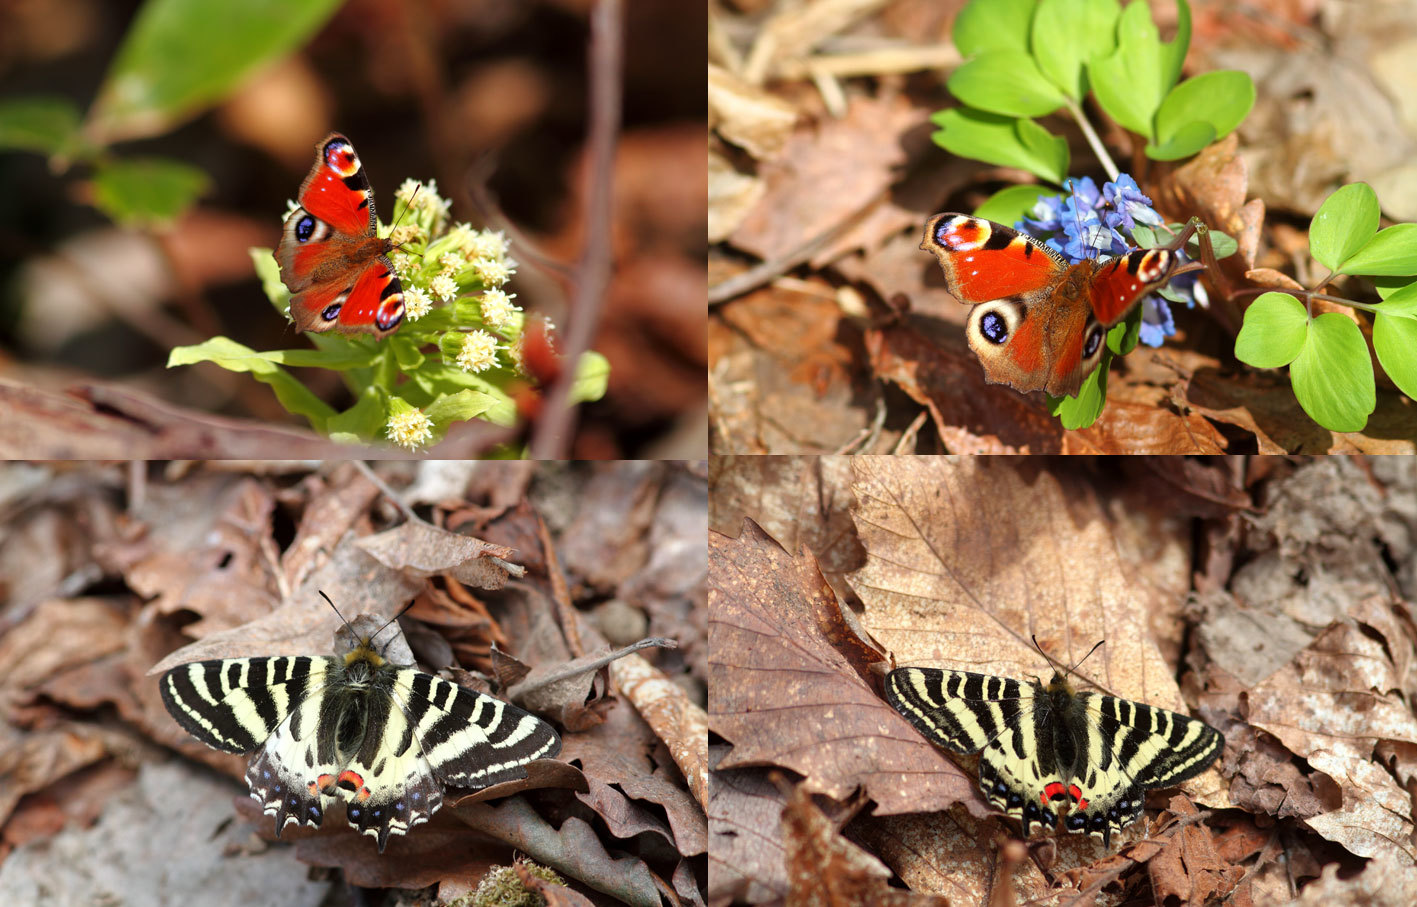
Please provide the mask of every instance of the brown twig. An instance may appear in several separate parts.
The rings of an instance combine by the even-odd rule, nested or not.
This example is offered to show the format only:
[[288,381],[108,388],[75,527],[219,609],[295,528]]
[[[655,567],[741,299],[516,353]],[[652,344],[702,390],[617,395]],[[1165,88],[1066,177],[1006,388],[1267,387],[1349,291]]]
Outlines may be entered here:
[[576,289],[565,335],[564,355],[565,367],[547,393],[542,416],[534,428],[529,452],[534,459],[561,459],[568,453],[575,424],[575,414],[567,405],[580,357],[589,347],[597,325],[611,275],[611,194],[613,163],[620,122],[623,57],[623,5],[621,0],[599,0],[590,14],[589,91],[589,122],[585,243],[577,269]]

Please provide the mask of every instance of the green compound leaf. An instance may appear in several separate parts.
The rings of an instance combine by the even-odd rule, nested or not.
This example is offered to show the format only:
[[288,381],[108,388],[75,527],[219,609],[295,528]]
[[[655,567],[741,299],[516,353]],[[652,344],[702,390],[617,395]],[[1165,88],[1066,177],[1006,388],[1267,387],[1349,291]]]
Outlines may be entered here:
[[990,50],[1004,50],[1027,51],[1029,43],[1029,26],[1036,0],[974,0],[959,11],[955,20],[952,38],[961,56],[972,57]]
[[169,356],[168,367],[210,362],[230,371],[247,373],[271,387],[282,405],[287,411],[304,416],[315,430],[323,434],[327,433],[326,421],[334,415],[334,410],[309,391],[275,361],[283,354],[262,354],[224,337],[216,337],[201,344],[173,349]]
[[340,0],[245,0],[233,3],[212,3],[207,0],[148,0],[142,5],[113,62],[92,113],[92,132],[103,143],[155,135],[169,130],[174,124],[227,97],[251,75],[302,45],[338,8]]
[[1069,156],[1066,140],[1052,134],[1031,120],[1008,117],[968,108],[952,108],[935,113],[930,119],[942,128],[931,136],[934,142],[954,154],[1000,166],[1016,167],[1025,170],[1046,181],[1060,185],[1067,172]]
[[1417,274],[1417,223],[1401,223],[1381,230],[1341,265],[1342,273],[1381,276],[1408,276]]
[[68,99],[56,97],[13,98],[0,104],[0,148],[34,151],[47,155],[53,155],[69,151],[78,144],[79,110]]
[[1177,160],[1194,155],[1215,140],[1216,134],[1213,126],[1207,122],[1193,121],[1182,126],[1169,137],[1167,141],[1158,144],[1148,143],[1145,150],[1146,155],[1155,160]]
[[1310,328],[1307,311],[1302,303],[1292,295],[1269,291],[1261,296],[1245,310],[1241,331],[1236,339],[1235,354],[1242,362],[1257,368],[1278,368],[1290,364],[1303,350]]
[[1404,395],[1412,399],[1417,399],[1417,349],[1417,317],[1394,317],[1380,312],[1375,317],[1373,328],[1373,346],[1383,370]]
[[1154,141],[1153,119],[1171,83],[1167,78],[1169,64],[1162,50],[1163,46],[1147,5],[1133,2],[1123,10],[1118,22],[1116,49],[1111,54],[1092,60],[1088,65],[1089,85],[1104,111],[1120,125]]
[[974,212],[975,216],[1010,226],[1016,223],[1035,206],[1039,197],[1046,194],[1053,194],[1051,190],[1035,184],[1020,184],[1006,187],[998,191],[978,207]]
[[953,72],[947,81],[948,89],[966,105],[981,110],[1012,117],[1028,117],[1046,115],[1064,105],[1065,97],[1039,70],[1032,57],[1025,52],[1012,50],[989,50],[964,63]]
[[1238,126],[1253,107],[1255,96],[1254,84],[1248,74],[1238,71],[1214,71],[1201,74],[1178,85],[1169,92],[1156,113],[1155,124],[1160,146],[1170,145],[1183,130],[1190,130],[1193,123],[1208,123],[1213,129],[1215,138],[1222,138]]
[[1362,429],[1376,406],[1375,381],[1367,346],[1357,325],[1350,319],[1338,313],[1326,313],[1312,320],[1304,348],[1289,368],[1296,398],[1305,412],[1319,424],[1333,431],[1354,432]]
[[1120,8],[1116,0],[1040,0],[1032,22],[1031,44],[1038,67],[1064,95],[1079,101],[1087,91],[1084,66],[1088,61],[1111,54],[1116,47],[1115,34]]
[[355,405],[327,420],[326,429],[332,439],[355,439],[367,443],[382,438],[389,414],[389,403],[387,393],[380,387],[367,387],[360,393]]
[[1417,318],[1417,283],[1409,283],[1398,287],[1379,288],[1379,294],[1383,297],[1383,301],[1376,306],[1377,310],[1385,315],[1397,317]]
[[210,186],[210,179],[203,171],[178,161],[159,158],[119,159],[99,165],[94,173],[94,205],[117,223],[126,226],[160,226],[169,224],[186,211]]
[[464,389],[456,393],[444,396],[427,406],[424,411],[432,423],[436,438],[441,438],[451,423],[484,417],[501,403],[495,395],[469,389]]
[[1368,184],[1360,182],[1346,185],[1332,193],[1322,204],[1311,221],[1310,234],[1310,255],[1334,272],[1338,272],[1347,260],[1374,238],[1380,222],[1380,209],[1376,195]]

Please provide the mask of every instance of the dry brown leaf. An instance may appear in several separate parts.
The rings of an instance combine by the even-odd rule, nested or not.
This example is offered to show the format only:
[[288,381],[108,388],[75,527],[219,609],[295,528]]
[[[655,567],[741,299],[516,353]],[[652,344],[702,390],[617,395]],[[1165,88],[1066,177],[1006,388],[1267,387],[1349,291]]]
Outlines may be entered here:
[[446,572],[462,583],[489,590],[501,589],[505,584],[509,572],[493,558],[511,559],[515,553],[510,549],[474,538],[443,530],[425,523],[410,521],[387,531],[359,539],[354,544],[387,567],[405,572],[413,577],[422,578]]
[[[1151,636],[1154,613],[1178,606],[1171,584],[1138,583],[1136,570],[1122,560],[1118,528],[1091,487],[1071,463],[996,458],[937,459],[857,458],[854,462],[857,530],[868,552],[867,565],[850,577],[864,604],[863,624],[900,664],[952,667],[1017,678],[1046,673],[1048,667],[1029,641],[1034,634],[1050,656],[1070,665],[1079,661],[1098,640],[1107,642],[1079,668],[1079,676],[1106,693],[1186,713],[1173,674]],[[945,809],[958,799],[937,799],[916,791],[915,809]],[[1211,790],[1219,785],[1214,770],[1186,784],[1187,790]],[[1162,524],[1157,531],[1184,532],[1185,526]]]
[[863,650],[841,615],[838,602],[808,554],[793,558],[750,521],[736,540],[710,535],[710,729],[735,745],[733,751],[718,764],[721,769],[747,765],[780,765],[804,775],[806,790],[843,800],[862,785],[884,812],[917,811],[926,803],[973,799],[971,783],[885,703],[868,677],[875,654]]
[[529,891],[540,895],[548,907],[594,907],[594,901],[564,885],[551,882],[533,875],[523,863],[519,862],[514,865],[517,876]]
[[16,626],[10,627],[0,640],[0,702],[12,699],[60,672],[86,664],[122,650],[128,621],[117,607],[101,599],[84,599],[44,601]]
[[349,534],[363,535],[368,533],[369,508],[379,495],[379,489],[352,465],[345,464],[331,471],[328,476],[312,475],[301,483],[302,490],[307,491],[295,537],[280,556],[284,590],[299,588],[311,572],[326,561],[334,547]]
[[686,694],[639,654],[632,654],[611,663],[610,673],[615,686],[635,708],[668,748],[675,762],[683,773],[691,791],[702,806],[706,807],[708,795],[707,760],[707,719],[704,711],[689,700]]
[[1287,666],[1248,693],[1249,723],[1277,737],[1285,747],[1337,782],[1343,793],[1341,808],[1307,818],[1306,824],[1328,840],[1335,841],[1356,855],[1370,858],[1388,855],[1417,862],[1417,849],[1413,845],[1414,821],[1411,795],[1383,767],[1373,763],[1374,747],[1384,739],[1417,744],[1417,719],[1402,698],[1391,692],[1401,686],[1384,645],[1356,624],[1348,621],[1333,624]]
[[611,591],[643,567],[649,556],[647,529],[653,520],[663,479],[663,465],[652,460],[609,464],[598,469],[577,495],[577,509],[573,522],[561,535],[557,554],[569,575],[598,591]]
[[[755,770],[715,770],[711,776],[709,805],[707,809],[710,844],[709,848],[708,897],[715,904],[734,902],[761,903],[785,897],[788,891],[781,817],[785,796],[768,778],[766,772]],[[715,745],[709,759],[719,759],[727,748]]]
[[791,907],[812,907],[843,904],[907,907],[911,905],[948,905],[947,899],[892,888],[889,883],[892,874],[880,860],[841,835],[839,825],[829,820],[815,804],[805,786],[798,784],[788,800],[781,817],[787,871],[788,891],[785,903]]

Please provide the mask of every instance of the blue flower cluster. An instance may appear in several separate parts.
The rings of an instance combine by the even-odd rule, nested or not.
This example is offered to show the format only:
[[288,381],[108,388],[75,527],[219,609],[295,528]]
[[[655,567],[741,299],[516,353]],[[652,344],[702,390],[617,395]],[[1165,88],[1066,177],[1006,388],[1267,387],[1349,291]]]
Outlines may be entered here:
[[[1122,173],[1115,182],[1105,182],[1100,191],[1090,176],[1066,181],[1067,195],[1040,197],[1029,215],[1014,227],[1039,239],[1070,262],[1123,254],[1134,246],[1127,238],[1138,224],[1150,227],[1161,226],[1164,221],[1130,175]],[[1176,332],[1169,305],[1159,295],[1152,294],[1144,299],[1139,341],[1153,347],[1160,346],[1164,339]],[[1170,285],[1168,295],[1193,306],[1196,274],[1181,275]]]

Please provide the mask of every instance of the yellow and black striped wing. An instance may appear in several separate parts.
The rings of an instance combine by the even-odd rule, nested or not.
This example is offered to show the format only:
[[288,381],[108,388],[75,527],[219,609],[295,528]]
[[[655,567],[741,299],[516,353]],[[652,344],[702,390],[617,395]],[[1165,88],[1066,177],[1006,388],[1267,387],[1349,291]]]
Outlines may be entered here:
[[1087,832],[1110,844],[1110,835],[1123,829],[1142,813],[1146,789],[1172,787],[1205,771],[1219,755],[1224,741],[1222,734],[1202,721],[1164,709],[1092,692],[1075,693],[1073,710],[1085,723],[1086,750],[1080,754],[1071,797],[1076,801],[1064,822],[1069,831]]
[[382,853],[389,835],[399,835],[428,820],[441,805],[444,784],[477,789],[526,776],[526,763],[558,754],[561,738],[548,723],[506,702],[409,667],[387,664],[351,671],[344,658],[302,656],[213,660],[180,666],[166,673],[159,684],[166,708],[187,731],[214,748],[240,753],[259,750],[246,772],[251,794],[274,819],[277,837],[288,824],[319,826],[336,797],[346,801],[346,821],[362,834],[374,836]]
[[889,703],[926,736],[946,749],[963,754],[980,752],[979,785],[987,801],[1003,812],[1020,820],[1026,838],[1034,821],[1050,827],[1056,824],[1058,801],[1066,797],[1056,760],[1053,724],[1048,721],[1048,701],[1039,684],[969,672],[907,667],[888,673],[885,686]]
[[926,736],[946,749],[963,754],[979,752],[979,784],[988,802],[1021,821],[1025,837],[1034,822],[1054,826],[1059,812],[1068,811],[1064,824],[1069,831],[1090,833],[1110,845],[1110,836],[1135,820],[1143,810],[1145,789],[1173,786],[1202,772],[1219,754],[1224,738],[1206,723],[1165,709],[1091,692],[1075,693],[1057,673],[1046,686],[1035,680],[1026,682],[969,672],[907,667],[891,671],[885,683],[888,702]]

